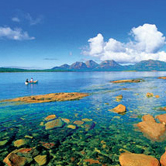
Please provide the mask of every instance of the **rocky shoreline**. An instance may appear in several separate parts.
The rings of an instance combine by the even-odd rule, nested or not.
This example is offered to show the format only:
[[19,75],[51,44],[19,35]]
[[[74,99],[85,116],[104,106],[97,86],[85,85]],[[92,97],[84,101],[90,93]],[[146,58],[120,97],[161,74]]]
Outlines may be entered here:
[[[97,165],[106,166],[113,163],[115,161],[122,166],[166,166],[166,152],[163,153],[164,149],[164,147],[157,149],[151,149],[142,141],[136,144],[136,140],[132,139],[129,132],[117,127],[119,125],[123,126],[121,119],[123,117],[130,112],[132,112],[126,103],[122,102],[127,98],[122,90],[121,92],[117,94],[113,97],[115,102],[121,102],[113,106],[106,101],[104,104],[107,109],[108,114],[113,114],[113,117],[106,118],[104,119],[109,119],[109,127],[102,125],[100,131],[98,131],[100,124],[100,120],[98,123],[91,118],[82,116],[83,112],[72,114],[76,117],[70,119],[66,113],[67,116],[59,116],[56,114],[47,114],[47,116],[43,116],[39,124],[36,128],[41,128],[41,133],[35,133],[31,134],[31,127],[28,131],[29,134],[20,136],[15,139],[15,135],[11,138],[5,135],[3,139],[0,142],[0,147],[4,148],[7,145],[11,144],[11,149],[2,152],[5,154],[2,162],[8,166],[30,166],[63,165],[67,164],[80,165]],[[137,118],[137,123],[132,128],[136,128],[136,132],[139,132],[144,138],[154,142],[161,142],[166,139],[166,114],[161,114],[155,115],[145,114],[139,118],[135,115],[131,115]],[[58,101],[63,101],[78,100],[89,95],[88,93],[52,93],[50,94],[22,97],[0,101],[1,102],[37,103],[42,103]],[[143,92],[144,99],[149,101],[155,99],[153,100],[159,101],[160,96],[154,92]],[[145,81],[141,79],[133,79],[131,80],[119,80],[111,83],[137,83]],[[128,135],[123,135],[122,138],[128,137],[129,142],[125,142],[120,136],[121,132],[128,133]],[[95,118],[103,112],[100,108],[96,108],[96,113],[94,117]],[[9,127],[9,131],[16,133],[14,127]],[[157,109],[165,111],[165,107],[160,107]],[[116,119],[116,124],[112,124],[113,119]],[[123,149],[121,149],[119,143],[122,144]],[[89,148],[85,148],[85,144],[89,146]],[[22,121],[26,122],[23,116]],[[108,138],[107,137],[108,131],[110,134]],[[105,134],[99,135],[103,132],[105,131]],[[162,153],[157,153],[160,149]],[[23,131],[21,129],[18,133]],[[59,111],[65,111],[64,109]]]

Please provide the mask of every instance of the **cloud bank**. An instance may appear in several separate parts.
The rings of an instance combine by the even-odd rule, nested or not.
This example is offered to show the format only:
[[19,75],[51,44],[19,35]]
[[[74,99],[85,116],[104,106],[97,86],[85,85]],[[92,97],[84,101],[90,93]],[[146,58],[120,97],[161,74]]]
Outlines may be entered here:
[[110,60],[112,59],[118,62],[123,63],[133,63],[138,62],[142,60],[146,60],[151,59],[157,60],[166,61],[166,53],[165,51],[161,51],[161,48],[166,44],[164,35],[157,29],[156,25],[152,24],[144,24],[144,25],[137,27],[132,28],[130,33],[129,34],[132,38],[129,42],[125,43],[120,42],[115,39],[111,38],[107,41],[104,41],[104,39],[103,35],[99,33],[96,37],[91,38],[88,40],[89,44],[89,46],[87,50],[83,50],[83,54],[86,55],[99,58],[101,60]]
[[36,38],[34,37],[30,37],[27,32],[25,32],[20,28],[12,29],[9,27],[0,27],[0,38],[3,39],[18,40],[18,41],[27,40],[32,40]]

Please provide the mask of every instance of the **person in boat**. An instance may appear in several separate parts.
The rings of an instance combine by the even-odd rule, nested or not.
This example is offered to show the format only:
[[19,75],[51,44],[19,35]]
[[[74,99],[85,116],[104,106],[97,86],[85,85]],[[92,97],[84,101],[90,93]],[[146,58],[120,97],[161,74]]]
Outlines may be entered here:
[[25,82],[28,83],[29,82],[27,78]]
[[33,82],[33,78],[31,78],[30,82]]

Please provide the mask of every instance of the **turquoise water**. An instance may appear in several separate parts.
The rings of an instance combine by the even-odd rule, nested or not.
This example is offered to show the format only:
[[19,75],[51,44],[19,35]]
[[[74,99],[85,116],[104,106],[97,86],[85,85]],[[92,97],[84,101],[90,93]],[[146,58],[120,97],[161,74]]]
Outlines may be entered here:
[[[0,103],[0,141],[8,141],[5,145],[0,146],[0,165],[3,165],[3,159],[12,151],[17,149],[14,145],[14,141],[21,139],[25,139],[26,135],[30,136],[27,143],[21,147],[41,147],[40,154],[47,154],[47,165],[57,165],[61,166],[70,165],[90,165],[87,159],[92,159],[97,161],[95,165],[119,165],[119,156],[121,152],[126,150],[135,153],[142,153],[153,156],[159,159],[164,152],[166,141],[160,142],[155,142],[146,138],[134,125],[141,121],[141,117],[146,114],[150,114],[154,116],[165,113],[164,111],[160,111],[157,107],[166,106],[166,80],[156,79],[160,76],[166,76],[166,72],[70,72],[42,73],[0,73],[1,82],[0,83],[0,100],[5,99],[9,99],[24,96],[62,92],[85,92],[91,95],[80,100],[59,102],[27,104]],[[81,120],[85,118],[92,119],[91,123],[95,124],[91,130],[86,130],[85,126],[78,126],[75,130],[67,128],[67,124],[62,125],[64,127],[47,130],[39,123],[44,122],[44,118],[54,113],[59,118],[66,118],[70,120],[70,124],[77,120]],[[140,78],[146,81],[138,83],[124,83],[116,84],[110,83],[111,80],[128,79]],[[108,111],[119,104],[123,104],[127,107],[127,111],[125,115],[120,115],[116,113]],[[33,77],[36,80],[40,83],[26,86],[24,83],[25,79]],[[43,148],[40,142],[53,143],[56,145],[50,149]],[[159,98],[146,98],[146,92],[151,92],[155,95],[159,95]],[[115,97],[122,94],[124,98],[118,103]],[[35,165],[34,159],[31,164]]]

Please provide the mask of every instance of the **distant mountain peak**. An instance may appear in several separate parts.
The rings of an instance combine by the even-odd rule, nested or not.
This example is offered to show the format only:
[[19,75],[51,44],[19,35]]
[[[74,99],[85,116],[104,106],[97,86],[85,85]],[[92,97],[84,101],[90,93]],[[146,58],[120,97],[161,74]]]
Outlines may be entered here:
[[81,62],[77,62],[73,63],[70,67],[70,69],[76,69],[80,70],[87,69],[87,67],[85,63]]
[[97,68],[95,67],[99,66],[99,64],[92,60],[89,60],[85,62],[86,66],[89,68]]

